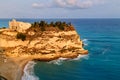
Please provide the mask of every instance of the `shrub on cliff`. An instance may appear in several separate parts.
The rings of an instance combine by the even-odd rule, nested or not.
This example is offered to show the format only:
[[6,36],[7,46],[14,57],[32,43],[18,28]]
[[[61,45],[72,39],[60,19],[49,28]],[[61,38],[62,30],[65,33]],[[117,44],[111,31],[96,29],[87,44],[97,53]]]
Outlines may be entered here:
[[41,29],[41,31],[45,31],[45,27],[42,26]]
[[46,21],[39,21],[41,22],[36,22],[32,23],[32,26],[30,27],[34,28],[38,28],[38,30],[43,31],[49,31],[54,30],[52,31],[57,30],[62,31],[67,30],[65,31],[73,30],[75,30],[70,28],[72,28],[72,24],[70,23],[63,22],[59,21],[47,23]]
[[26,35],[22,33],[17,33],[16,37],[17,39],[21,39],[22,41],[26,40]]
[[55,27],[55,26],[54,22],[50,22],[49,26],[51,26]]
[[64,30],[65,28],[65,27],[61,25],[62,26],[58,26],[58,27],[60,30]]
[[1,27],[0,29],[6,29],[6,27]]
[[40,21],[39,26],[42,27],[46,27],[48,24],[44,21]]

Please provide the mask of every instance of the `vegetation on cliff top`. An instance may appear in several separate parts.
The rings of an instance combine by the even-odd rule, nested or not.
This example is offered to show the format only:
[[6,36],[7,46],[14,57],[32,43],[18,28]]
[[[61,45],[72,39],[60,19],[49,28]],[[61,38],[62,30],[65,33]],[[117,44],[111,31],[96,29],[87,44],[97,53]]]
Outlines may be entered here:
[[6,27],[0,27],[0,29],[6,29]]
[[[34,23],[33,22],[31,28],[30,29],[33,29],[34,31],[38,31],[39,30],[39,31],[71,31],[71,30],[74,30],[74,28],[71,23],[61,22],[62,21],[50,22],[50,23],[48,23],[44,21],[40,21],[40,22],[34,22]],[[37,28],[35,29],[35,28]],[[38,29],[36,30],[36,29]]]
[[[48,23],[44,21],[39,21],[41,22],[36,22],[32,23],[32,25],[28,30],[27,28],[26,33],[20,33],[18,32],[16,36],[16,39],[22,39],[20,40],[25,41],[27,39],[32,40],[32,39],[43,35],[41,34],[45,31],[57,31],[55,32],[64,31],[71,31],[75,30],[72,24],[70,23],[63,22],[59,21],[53,22]],[[28,32],[32,32],[31,31],[35,34],[33,35],[29,35],[32,34]]]

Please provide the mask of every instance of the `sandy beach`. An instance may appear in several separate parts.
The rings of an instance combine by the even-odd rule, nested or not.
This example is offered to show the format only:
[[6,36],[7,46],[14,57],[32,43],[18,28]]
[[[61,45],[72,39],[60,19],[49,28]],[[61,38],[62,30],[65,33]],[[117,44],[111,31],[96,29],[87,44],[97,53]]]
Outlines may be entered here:
[[0,65],[0,70],[1,74],[0,75],[4,77],[8,80],[21,80],[22,71],[25,65],[25,64],[30,60],[26,58],[28,57],[15,57],[17,58],[13,57],[15,58],[7,58],[7,61],[5,62],[1,62]]

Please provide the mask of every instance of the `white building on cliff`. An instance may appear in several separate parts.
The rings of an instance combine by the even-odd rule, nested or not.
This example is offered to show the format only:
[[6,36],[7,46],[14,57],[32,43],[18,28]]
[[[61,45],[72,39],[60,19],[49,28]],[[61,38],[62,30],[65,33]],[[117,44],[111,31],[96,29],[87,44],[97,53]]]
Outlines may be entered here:
[[31,27],[31,25],[32,24],[28,23],[17,21],[14,19],[13,20],[9,22],[9,28],[13,30],[15,30],[19,32],[26,32],[24,31]]

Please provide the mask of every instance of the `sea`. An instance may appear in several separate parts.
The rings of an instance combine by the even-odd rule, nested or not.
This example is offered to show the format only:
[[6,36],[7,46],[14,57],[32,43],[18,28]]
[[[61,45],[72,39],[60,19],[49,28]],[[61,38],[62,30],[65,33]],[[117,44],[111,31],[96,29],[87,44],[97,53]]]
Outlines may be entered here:
[[[33,23],[33,22],[38,21],[45,20],[46,22],[57,21],[62,21],[71,22],[74,26],[76,30],[80,36],[81,40],[85,43],[84,48],[88,50],[90,54],[86,55],[81,55],[74,59],[69,59],[61,58],[57,60],[49,61],[51,62],[32,61],[28,62],[24,69],[24,75],[22,76],[22,80],[120,80],[120,19],[114,19],[116,18],[112,19],[18,19],[16,20],[23,21]],[[8,27],[8,22],[13,19],[0,19],[0,27]]]

